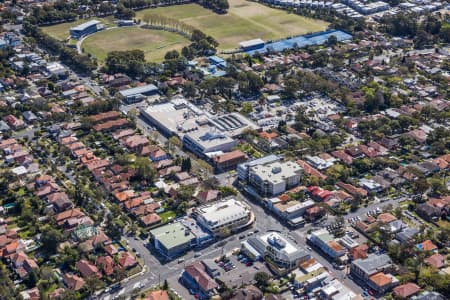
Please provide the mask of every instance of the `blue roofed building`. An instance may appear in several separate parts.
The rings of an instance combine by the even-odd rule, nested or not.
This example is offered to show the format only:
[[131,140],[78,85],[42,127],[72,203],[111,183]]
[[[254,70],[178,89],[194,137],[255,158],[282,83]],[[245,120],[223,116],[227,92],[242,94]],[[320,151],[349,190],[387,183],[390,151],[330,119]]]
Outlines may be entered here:
[[225,60],[223,58],[216,56],[209,56],[208,59],[211,65],[213,65],[223,69],[226,68],[227,64]]
[[5,39],[0,39],[0,49],[5,49],[8,45],[8,44]]
[[84,36],[94,33],[102,29],[103,27],[101,22],[97,20],[93,20],[86,22],[71,28],[70,29],[70,36],[75,39],[79,39],[83,37]]

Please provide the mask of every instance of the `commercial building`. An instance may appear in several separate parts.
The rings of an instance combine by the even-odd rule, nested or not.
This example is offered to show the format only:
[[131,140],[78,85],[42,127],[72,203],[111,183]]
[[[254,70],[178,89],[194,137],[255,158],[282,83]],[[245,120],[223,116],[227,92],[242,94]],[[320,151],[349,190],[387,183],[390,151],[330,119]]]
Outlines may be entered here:
[[284,192],[289,188],[294,187],[299,184],[301,177],[303,173],[303,169],[295,162],[275,162],[267,164],[254,166],[249,169],[249,183],[263,196],[272,196],[280,194]]
[[355,299],[361,299],[361,297],[360,296],[356,294],[341,282],[336,279],[331,280],[333,281],[328,282],[323,286],[320,289],[318,293],[319,299],[341,300],[344,299],[348,300]]
[[307,209],[313,207],[316,203],[310,199],[302,202],[296,200],[286,201],[282,201],[277,197],[268,200],[268,205],[272,211],[285,221],[291,226],[295,227],[296,226],[304,225],[305,221],[303,217]]
[[71,28],[70,29],[70,33],[71,37],[75,39],[79,39],[83,37],[84,36],[94,33],[104,28],[101,22],[97,20],[92,20],[90,21],[89,21]]
[[171,259],[177,256],[182,254],[190,249],[195,244],[196,238],[187,227],[180,222],[174,222],[174,223],[162,226],[157,228],[150,231],[150,234],[153,240],[154,247],[160,252],[160,254],[169,259]]
[[283,236],[276,232],[271,232],[258,236],[254,236],[241,244],[241,249],[251,257],[257,258],[257,256],[262,257],[269,257],[271,261],[278,265],[280,267],[289,269],[297,267],[299,263],[310,259],[311,258],[309,253],[290,242]]
[[275,162],[281,161],[282,157],[278,155],[272,154],[267,156],[247,162],[238,165],[237,168],[237,175],[238,179],[243,180],[248,180],[249,178],[250,173],[250,169],[255,166],[269,164]]
[[203,157],[211,157],[231,151],[237,142],[233,138],[239,136],[248,128],[256,129],[260,128],[249,120],[240,114],[234,113],[218,116],[212,116],[212,115],[193,104],[183,98],[174,98],[169,102],[156,105],[152,105],[141,111],[142,116],[150,123],[167,136],[177,135],[183,142],[185,147],[196,154]]
[[222,171],[233,169],[239,164],[245,162],[247,159],[247,155],[243,152],[239,150],[235,150],[230,152],[217,155],[212,157],[212,161],[217,170]]
[[316,247],[320,249],[323,253],[327,255],[331,258],[336,260],[338,259],[342,261],[346,261],[346,249],[336,241],[332,235],[324,228],[311,232],[307,237],[308,242],[309,242]]
[[157,95],[159,90],[155,85],[151,84],[147,84],[147,85],[140,86],[123,90],[122,89],[119,93],[122,98],[124,102],[128,104],[135,103],[142,101],[146,96]]
[[243,202],[232,198],[228,199],[222,200],[205,205],[195,209],[194,214],[197,220],[198,224],[216,236],[222,236],[242,229],[252,224],[255,219],[253,214],[248,206]]
[[363,259],[357,259],[352,261],[350,270],[353,275],[366,282],[368,281],[371,276],[375,274],[380,272],[384,272],[390,270],[393,266],[392,262],[389,256],[385,254],[378,255],[376,254],[369,254],[367,258]]
[[265,41],[264,41],[261,39],[254,39],[252,40],[244,41],[240,43],[239,44],[240,48],[245,51],[254,50],[260,48],[261,48],[265,45]]
[[237,141],[229,137],[223,133],[218,131],[214,127],[204,126],[197,128],[199,129],[184,134],[182,141],[185,147],[194,153],[200,156],[206,156],[210,153],[225,152],[229,152],[237,145]]

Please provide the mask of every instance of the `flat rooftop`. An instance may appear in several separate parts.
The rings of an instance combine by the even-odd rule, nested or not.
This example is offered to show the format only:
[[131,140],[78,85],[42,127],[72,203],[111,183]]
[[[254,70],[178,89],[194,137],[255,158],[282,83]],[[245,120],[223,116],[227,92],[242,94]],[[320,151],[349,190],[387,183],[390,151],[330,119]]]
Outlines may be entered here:
[[257,165],[252,167],[250,171],[258,176],[261,180],[270,182],[274,184],[284,182],[286,178],[294,176],[299,174],[303,170],[297,163],[288,161],[289,162],[275,162],[263,165]]
[[222,145],[236,142],[231,138],[222,132],[218,131],[216,128],[208,126],[203,126],[197,128],[197,129],[186,133],[185,135],[189,137],[192,141],[193,140],[204,149],[208,149]]
[[266,245],[270,245],[274,246],[274,243],[271,242],[271,240],[276,241],[281,245],[278,247],[274,247],[277,248],[280,252],[282,248],[282,250],[289,255],[299,251],[299,248],[298,248],[284,237],[281,235],[275,232],[270,232],[260,236],[259,239],[263,241]]
[[152,230],[149,232],[167,249],[169,249],[179,245],[181,245],[189,242],[196,237],[180,222],[173,222],[175,223],[165,225]]
[[212,226],[216,227],[234,220],[246,217],[250,212],[248,207],[242,202],[235,199],[228,199],[219,201],[206,205],[200,207],[197,211],[198,213],[204,221]]
[[157,122],[168,131],[181,137],[186,133],[197,129],[201,126],[207,125],[211,127],[215,127],[219,132],[225,133],[231,137],[241,134],[246,128],[258,129],[259,127],[251,121],[242,115],[234,113],[218,116],[214,116],[212,115],[183,98],[176,98],[167,103],[152,105],[144,109],[142,113]]

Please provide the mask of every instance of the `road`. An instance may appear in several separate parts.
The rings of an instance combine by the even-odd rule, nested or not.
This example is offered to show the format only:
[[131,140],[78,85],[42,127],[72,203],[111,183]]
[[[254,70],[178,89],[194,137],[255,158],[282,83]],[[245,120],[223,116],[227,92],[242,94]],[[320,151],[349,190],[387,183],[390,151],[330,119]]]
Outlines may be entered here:
[[[241,240],[237,237],[241,235],[247,235],[252,231],[258,230],[261,232],[265,232],[269,230],[277,231],[286,236],[293,242],[302,248],[307,249],[306,240],[307,231],[311,229],[316,229],[323,228],[326,224],[315,226],[311,224],[307,224],[301,228],[291,230],[282,224],[269,212],[259,205],[238,194],[238,199],[245,201],[251,208],[256,218],[254,226],[250,229],[208,246],[200,251],[203,254],[198,257],[194,257],[195,252],[191,251],[184,256],[184,261],[182,267],[176,260],[163,264],[154,257],[147,247],[147,241],[132,237],[127,238],[130,247],[139,252],[146,268],[142,274],[125,282],[122,283],[122,289],[112,294],[105,295],[102,299],[107,300],[119,294],[123,296],[129,295],[137,287],[145,286],[147,288],[162,283],[164,279],[168,280],[170,286],[175,289],[183,299],[193,299],[192,295],[188,293],[187,289],[179,284],[178,279],[185,265],[194,261],[218,257],[226,253],[230,253],[234,249],[240,247]],[[348,269],[340,270],[334,269],[331,262],[313,249],[310,252],[312,257],[327,268],[331,274],[356,293],[362,293],[363,289],[347,277]],[[363,216],[369,211],[391,204],[395,206],[398,202],[408,198],[405,196],[392,199],[380,199],[384,202],[372,202],[366,207],[361,207],[358,211],[350,213],[344,217],[348,219],[358,216]],[[220,181],[225,181],[229,184],[234,180],[234,176],[229,174],[220,176]],[[334,218],[330,216],[326,223],[330,223]]]

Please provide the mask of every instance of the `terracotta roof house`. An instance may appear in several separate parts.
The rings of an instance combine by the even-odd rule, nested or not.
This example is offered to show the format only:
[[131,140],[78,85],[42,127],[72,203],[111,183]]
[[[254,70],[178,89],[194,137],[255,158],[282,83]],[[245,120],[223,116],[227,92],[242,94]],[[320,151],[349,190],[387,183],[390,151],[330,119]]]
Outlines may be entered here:
[[425,241],[416,245],[416,248],[423,251],[434,251],[438,249],[436,245],[431,242],[433,241],[429,240],[425,240]]
[[157,148],[159,149],[154,150],[148,149],[147,152],[149,152],[145,155],[149,155],[152,162],[156,162],[168,159],[167,153],[161,149]]
[[23,300],[40,300],[40,292],[38,288],[36,287],[34,287],[34,288],[20,292],[20,295]]
[[304,170],[305,173],[314,177],[324,180],[328,177],[310,165],[306,162],[302,160],[297,160],[296,163],[300,165]]
[[408,283],[401,285],[398,286],[393,289],[393,293],[396,297],[403,298],[408,298],[416,294],[421,290],[419,286],[413,283],[409,282]]
[[120,112],[116,111],[108,111],[110,112],[106,112],[91,116],[90,118],[94,123],[98,123],[116,119],[120,117]]
[[425,263],[429,265],[438,269],[439,269],[445,266],[445,257],[440,254],[436,253],[425,259],[424,260]]
[[121,267],[126,269],[131,268],[137,265],[137,261],[134,258],[128,251],[125,251],[121,253],[121,254],[118,261]]
[[337,185],[353,196],[358,196],[363,198],[367,197],[368,193],[365,189],[353,186],[353,185],[342,182],[338,182]]
[[102,271],[105,275],[109,276],[113,274],[114,272],[114,261],[111,256],[101,256],[96,259],[96,264]]
[[342,150],[337,150],[330,153],[337,158],[343,162],[348,165],[352,164],[353,160],[352,156],[351,156],[344,151]]
[[97,267],[86,260],[82,259],[76,263],[76,267],[80,272],[84,278],[86,278],[90,276],[96,276],[100,279],[101,275]]
[[390,213],[382,213],[377,217],[377,221],[383,224],[387,224],[392,222],[398,219]]
[[63,288],[58,288],[56,289],[52,292],[48,294],[48,298],[52,300],[60,299],[63,294],[63,292],[66,290]]
[[140,221],[146,226],[151,226],[157,224],[161,222],[161,217],[155,213],[151,213],[140,217]]
[[105,252],[111,256],[113,256],[117,254],[118,252],[117,248],[112,244],[109,244],[104,247]]
[[208,297],[216,293],[216,289],[218,288],[218,284],[210,277],[206,271],[206,267],[201,261],[196,261],[191,264],[186,266],[182,275],[181,280],[184,284],[190,288],[198,289],[204,298]]
[[217,200],[219,195],[219,191],[217,190],[210,189],[208,190],[199,192],[196,197],[196,198],[201,204],[211,202]]
[[414,129],[404,134],[414,139],[417,142],[423,144],[421,143],[425,143],[426,140],[428,135],[427,134],[427,133],[420,129]]
[[167,292],[168,291],[162,290],[157,290],[155,291],[150,291],[147,295],[147,296],[142,299],[144,300],[170,300],[170,298]]
[[84,215],[84,213],[78,208],[74,208],[60,213],[55,216],[55,219],[58,224],[61,224],[66,220],[73,217],[78,217]]
[[393,287],[398,284],[398,280],[393,276],[389,274],[386,274],[382,272],[373,275],[369,277],[369,283],[368,281],[369,286],[373,289],[379,294],[383,294],[388,291]]
[[63,278],[64,282],[69,289],[77,291],[81,289],[84,286],[85,282],[82,278],[76,275],[66,273],[68,274],[64,274]]
[[367,253],[368,247],[368,245],[367,244],[364,244],[360,245],[351,249],[350,248],[349,254],[352,258],[353,260],[360,259],[364,259],[368,257]]

